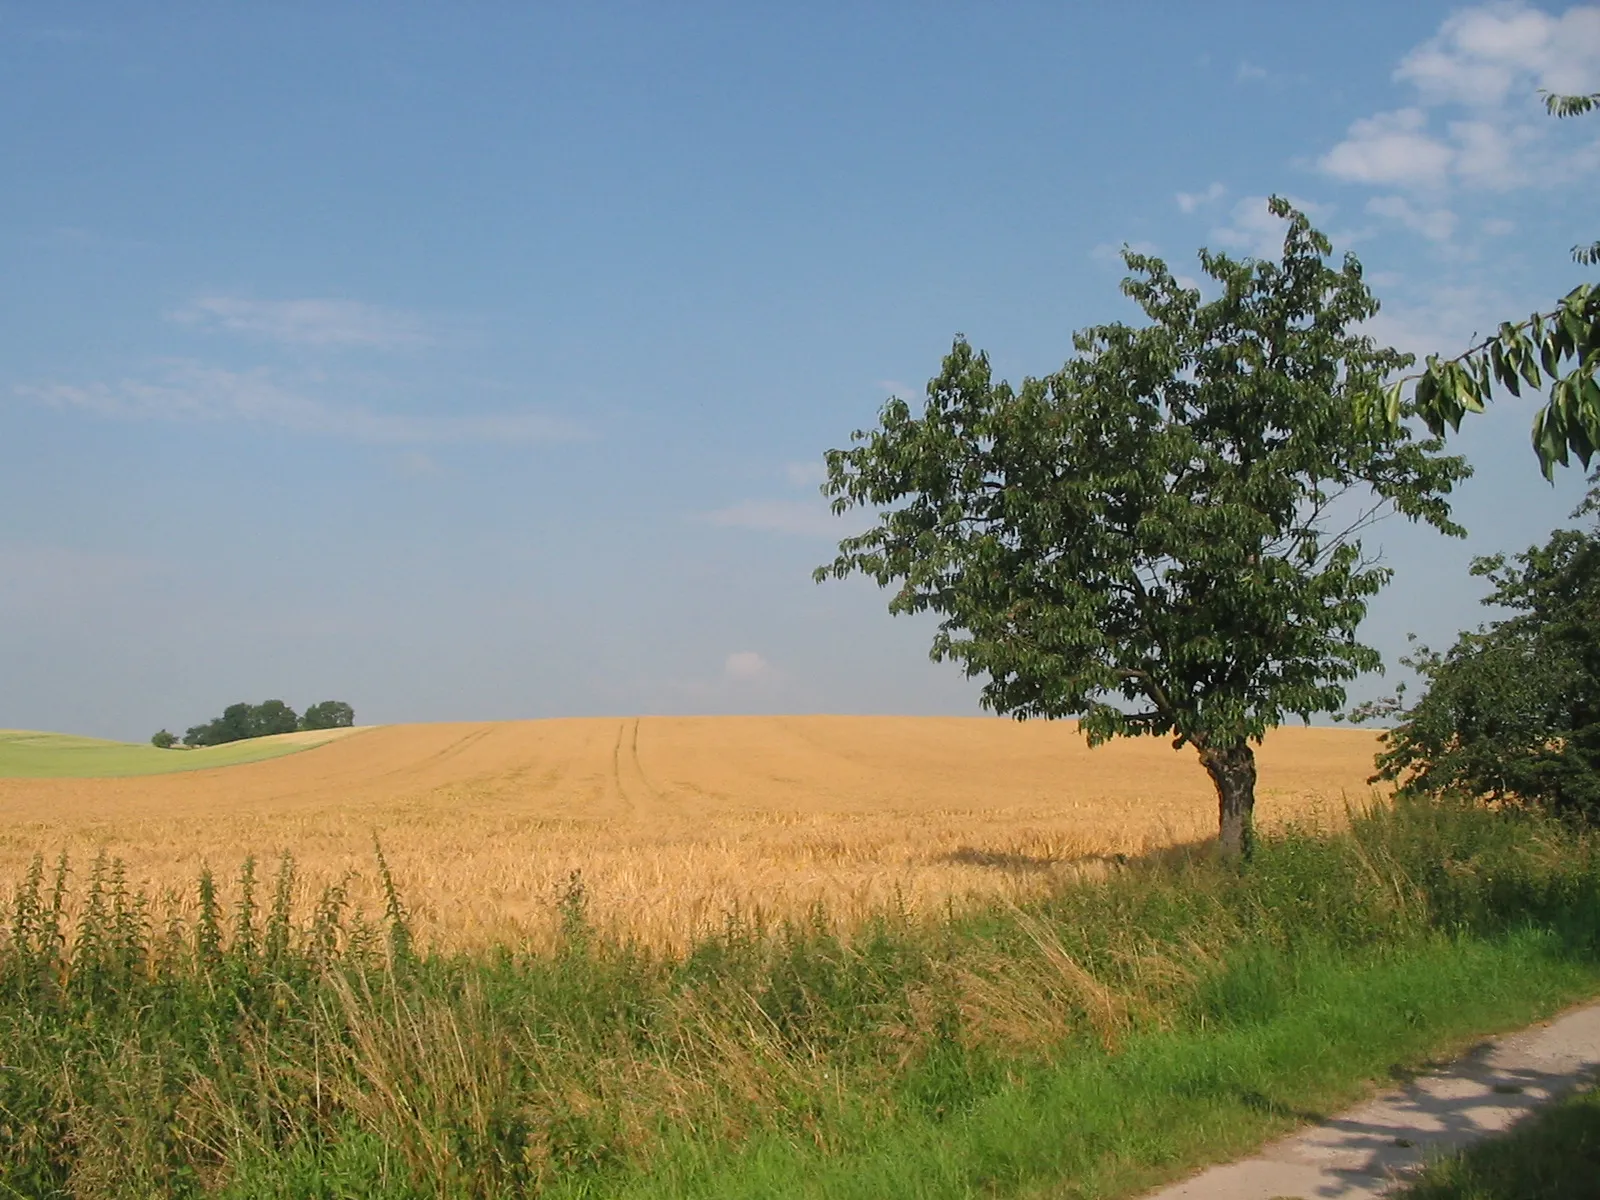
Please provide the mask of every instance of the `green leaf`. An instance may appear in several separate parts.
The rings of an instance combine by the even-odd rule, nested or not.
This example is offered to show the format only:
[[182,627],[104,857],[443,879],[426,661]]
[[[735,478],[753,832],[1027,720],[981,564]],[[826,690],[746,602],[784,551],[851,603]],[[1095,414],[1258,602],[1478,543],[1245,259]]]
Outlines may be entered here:
[[[1485,406],[1479,392],[1479,381],[1466,368],[1459,364],[1452,364],[1452,372],[1455,384],[1454,393],[1460,403],[1466,410],[1476,413],[1485,412]],[[1487,379],[1482,383],[1484,395],[1488,392]]]
[[1543,380],[1534,361],[1534,356],[1531,342],[1524,336],[1519,335],[1515,345],[1515,351],[1519,373],[1528,386],[1536,391],[1541,388]]
[[1552,331],[1539,342],[1540,361],[1546,373],[1553,377],[1559,374],[1561,355],[1555,330],[1559,326],[1553,326]]
[[1543,407],[1535,412],[1532,429],[1532,445],[1539,462],[1541,471],[1547,481],[1552,481],[1556,458],[1550,433],[1548,417],[1549,413],[1548,407]]
[[1511,393],[1515,397],[1520,397],[1520,385],[1518,376],[1512,364],[1508,362],[1500,340],[1490,345],[1491,366],[1496,377]]
[[1432,433],[1437,436],[1443,433],[1444,424],[1439,403],[1439,382],[1431,370],[1419,378],[1413,398],[1414,405]]

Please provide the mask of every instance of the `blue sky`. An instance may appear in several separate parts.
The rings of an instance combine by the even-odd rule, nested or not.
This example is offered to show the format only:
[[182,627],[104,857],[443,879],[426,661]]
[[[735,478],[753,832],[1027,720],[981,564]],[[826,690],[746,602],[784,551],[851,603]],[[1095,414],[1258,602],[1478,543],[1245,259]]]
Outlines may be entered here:
[[[1600,123],[1545,118],[1535,91],[1600,89],[1600,7],[1411,3],[610,5],[0,5],[0,620],[0,724],[134,738],[198,722],[238,698],[349,699],[363,722],[654,712],[977,712],[977,685],[925,660],[930,625],[889,616],[871,584],[811,584],[840,531],[815,492],[821,452],[869,424],[888,393],[918,394],[959,330],[1013,377],[1058,367],[1076,327],[1135,315],[1117,291],[1122,243],[1157,251],[1188,273],[1201,244],[1248,254],[1273,243],[1263,197],[1288,193],[1364,262],[1385,305],[1376,329],[1403,349],[1441,349],[1562,293],[1583,277],[1566,251],[1600,234],[1591,194],[1600,168]],[[1543,485],[1526,441],[1530,409],[1509,399],[1457,440],[1480,471],[1459,497],[1466,544],[1390,522],[1374,536],[1398,574],[1365,629],[1392,661],[1411,630],[1437,645],[1482,616],[1470,555],[1524,546],[1563,521],[1582,491],[1575,472]]]

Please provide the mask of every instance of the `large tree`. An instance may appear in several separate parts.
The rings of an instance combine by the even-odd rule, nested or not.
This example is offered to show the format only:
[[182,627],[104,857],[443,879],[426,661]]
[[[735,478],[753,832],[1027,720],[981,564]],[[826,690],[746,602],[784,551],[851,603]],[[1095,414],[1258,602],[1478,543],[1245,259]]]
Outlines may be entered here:
[[[1466,412],[1484,412],[1497,386],[1519,397],[1523,386],[1548,393],[1546,402],[1534,412],[1532,445],[1545,478],[1552,479],[1555,466],[1566,466],[1574,455],[1587,468],[1600,445],[1600,286],[1585,282],[1574,288],[1550,309],[1531,314],[1525,321],[1501,323],[1497,331],[1450,359],[1430,354],[1423,370],[1354,396],[1359,417],[1394,429],[1412,412],[1420,416],[1434,435],[1457,429]],[[1559,119],[1589,113],[1600,107],[1600,94],[1544,96],[1548,111]],[[1600,264],[1599,241],[1571,249],[1574,261],[1587,267]]]
[[986,678],[981,699],[989,709],[1022,718],[1078,716],[1091,745],[1116,736],[1167,735],[1194,746],[1217,791],[1221,846],[1234,855],[1248,850],[1256,773],[1252,744],[1291,713],[1302,718],[1343,705],[1343,682],[1379,665],[1378,653],[1356,640],[1357,625],[1390,572],[1364,554],[1358,531],[1389,509],[1455,534],[1446,497],[1469,468],[1399,429],[1358,422],[1352,400],[1411,362],[1359,330],[1379,308],[1353,256],[1334,267],[1329,241],[1285,202],[1274,198],[1271,211],[1287,221],[1281,261],[1238,260],[1202,250],[1199,260],[1217,296],[1180,284],[1160,259],[1125,251],[1130,276],[1122,287],[1150,319],[1146,325],[1109,324],[1075,334],[1076,355],[1055,373],[1013,387],[993,378],[988,358],[958,338],[919,411],[895,397],[881,411],[879,428],[854,433],[851,448],[828,451],[825,489],[838,513],[862,504],[880,509],[880,525],[844,542],[817,579],[860,572],[895,590],[891,613],[934,612],[941,618],[930,654]]

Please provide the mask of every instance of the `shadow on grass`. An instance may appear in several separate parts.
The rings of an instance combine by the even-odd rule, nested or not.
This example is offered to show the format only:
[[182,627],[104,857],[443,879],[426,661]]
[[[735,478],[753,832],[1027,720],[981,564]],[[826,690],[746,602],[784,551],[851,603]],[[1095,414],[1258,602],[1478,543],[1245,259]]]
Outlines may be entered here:
[[1085,867],[1116,868],[1155,865],[1171,866],[1215,854],[1215,839],[1204,839],[1165,846],[1135,855],[1118,853],[1073,855],[1030,854],[1007,850],[964,845],[937,857],[934,861],[950,864],[976,866],[1011,872],[1038,873]]
[[1293,1119],[1300,1122],[1314,1124],[1326,1121],[1326,1113],[1299,1108],[1285,1104],[1257,1090],[1247,1089],[1239,1092],[1238,1097],[1241,1104],[1248,1108],[1268,1115]]

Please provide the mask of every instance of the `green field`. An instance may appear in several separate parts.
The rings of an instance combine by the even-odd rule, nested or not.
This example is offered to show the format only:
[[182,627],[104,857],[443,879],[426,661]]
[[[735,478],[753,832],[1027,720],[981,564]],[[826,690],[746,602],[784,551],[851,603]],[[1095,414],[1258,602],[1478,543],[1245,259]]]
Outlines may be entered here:
[[311,748],[344,731],[325,731],[328,737],[294,733],[246,740],[213,747],[161,750],[149,744],[128,743],[63,734],[20,730],[0,730],[0,778],[86,778],[142,776],[221,767],[264,760]]

